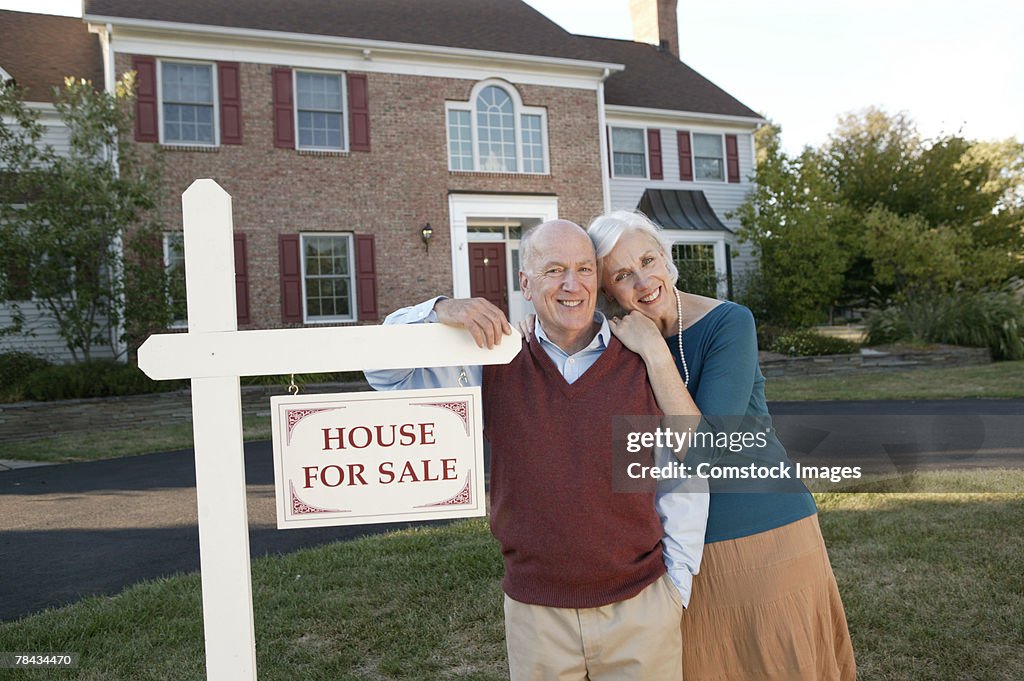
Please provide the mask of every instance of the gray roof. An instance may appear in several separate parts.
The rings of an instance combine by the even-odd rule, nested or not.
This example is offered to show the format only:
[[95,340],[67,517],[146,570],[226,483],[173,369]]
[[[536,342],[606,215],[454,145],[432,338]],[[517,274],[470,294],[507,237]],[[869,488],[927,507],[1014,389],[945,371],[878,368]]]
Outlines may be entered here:
[[62,87],[66,75],[91,80],[96,87],[103,88],[102,56],[97,36],[90,34],[85,24],[77,18],[7,11],[0,11],[0,65],[19,85],[28,89],[27,101],[53,102],[52,88]]
[[645,43],[573,35],[521,0],[288,0],[85,0],[86,15],[375,40],[610,63],[627,65],[626,71],[614,73],[606,82],[605,97],[608,104],[757,118],[761,116],[668,53]]
[[719,218],[711,206],[702,190],[660,189],[647,188],[636,207],[659,225],[667,229],[724,231],[733,232]]
[[748,117],[760,119],[760,115],[668,52],[646,43],[595,37],[580,37],[595,51],[601,54],[605,60],[626,65],[625,71],[612,74],[605,83],[605,100],[607,104]]
[[600,61],[600,56],[592,52],[588,43],[571,34],[530,6],[518,0],[290,0],[286,2],[279,0],[86,0],[84,14],[90,15],[251,29],[429,45],[594,61]]

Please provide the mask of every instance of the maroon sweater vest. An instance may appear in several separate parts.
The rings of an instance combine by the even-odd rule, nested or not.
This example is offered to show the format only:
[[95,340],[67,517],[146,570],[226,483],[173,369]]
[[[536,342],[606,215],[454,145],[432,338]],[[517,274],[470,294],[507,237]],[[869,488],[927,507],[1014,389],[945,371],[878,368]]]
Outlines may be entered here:
[[528,343],[509,365],[484,366],[482,387],[485,433],[491,444],[490,525],[504,555],[505,573],[502,589],[514,600],[538,605],[573,608],[595,607],[631,598],[664,574],[661,539],[663,531],[654,506],[654,493],[621,493],[612,491],[612,417],[616,415],[660,414],[641,359],[613,338],[603,355],[574,384],[568,384],[538,342]]

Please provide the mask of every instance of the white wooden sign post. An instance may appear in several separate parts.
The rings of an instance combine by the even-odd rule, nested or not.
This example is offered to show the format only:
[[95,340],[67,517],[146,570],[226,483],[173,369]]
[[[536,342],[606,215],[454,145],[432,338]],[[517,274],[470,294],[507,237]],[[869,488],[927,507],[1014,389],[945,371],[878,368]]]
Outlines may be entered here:
[[466,332],[439,324],[386,327],[375,326],[249,331],[237,331],[231,199],[213,180],[196,180],[183,195],[184,252],[186,269],[188,334],[153,335],[138,350],[139,367],[153,379],[191,378],[207,678],[211,681],[256,680],[255,649],[239,376],[398,368],[497,364],[509,362],[521,347],[516,333],[493,350],[479,349]]

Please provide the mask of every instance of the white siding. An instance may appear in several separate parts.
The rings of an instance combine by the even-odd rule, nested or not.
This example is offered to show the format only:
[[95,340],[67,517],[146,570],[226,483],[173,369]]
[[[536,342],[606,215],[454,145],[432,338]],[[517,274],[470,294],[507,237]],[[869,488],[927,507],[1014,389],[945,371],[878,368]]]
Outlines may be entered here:
[[68,129],[60,120],[56,113],[50,105],[36,107],[42,109],[44,113],[41,117],[40,121],[44,125],[45,131],[42,140],[43,144],[50,144],[58,153],[65,154],[69,151],[69,145],[70,133]]
[[[17,351],[29,352],[57,363],[66,363],[72,361],[72,357],[57,332],[55,324],[49,315],[39,310],[38,306],[30,302],[20,304],[26,319],[26,331],[32,331],[35,335],[12,335],[0,336],[0,352]],[[8,304],[0,303],[0,328],[7,328],[12,322],[11,308]],[[94,358],[109,358],[114,356],[109,346],[93,347]]]
[[[29,352],[59,363],[70,362],[72,358],[63,341],[58,334],[53,319],[35,304],[30,302],[19,304],[26,319],[26,329],[35,335],[12,335],[0,336],[0,353],[13,350]],[[40,121],[44,127],[42,143],[50,145],[59,153],[68,153],[70,133],[66,126],[61,122],[52,105],[46,104],[31,104],[32,107],[43,112]],[[0,329],[9,327],[12,321],[12,311],[9,304],[0,301]],[[94,355],[98,358],[108,358],[113,356],[111,348],[107,346],[94,348]]]
[[[702,190],[721,221],[735,232],[741,227],[737,217],[728,218],[727,214],[737,209],[744,201],[752,186],[750,178],[753,173],[753,133],[715,127],[707,124],[695,125],[682,124],[676,127],[665,127],[664,123],[652,124],[647,128],[658,128],[661,134],[663,180],[626,178],[622,179],[610,178],[611,209],[635,210],[646,188]],[[678,131],[687,129],[690,133],[735,134],[737,139],[740,173],[740,183],[709,181],[679,181]],[[750,254],[750,244],[739,244],[735,237],[729,240],[733,252],[741,254],[732,260],[733,277],[734,283],[738,283],[744,272],[755,264],[755,260]],[[635,127],[637,122],[632,120],[621,124]],[[609,126],[619,125],[615,120],[609,120]]]

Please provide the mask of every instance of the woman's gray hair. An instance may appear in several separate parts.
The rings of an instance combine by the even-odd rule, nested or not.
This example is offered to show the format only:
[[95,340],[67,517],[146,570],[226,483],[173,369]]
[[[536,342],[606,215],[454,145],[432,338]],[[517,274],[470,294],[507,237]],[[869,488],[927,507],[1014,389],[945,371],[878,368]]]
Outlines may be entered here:
[[595,248],[597,258],[600,267],[601,260],[610,253],[624,233],[631,230],[641,231],[650,236],[659,247],[666,260],[666,266],[673,282],[678,279],[679,273],[672,257],[672,243],[663,236],[662,229],[641,213],[622,210],[617,210],[598,217],[590,223],[587,232]]

